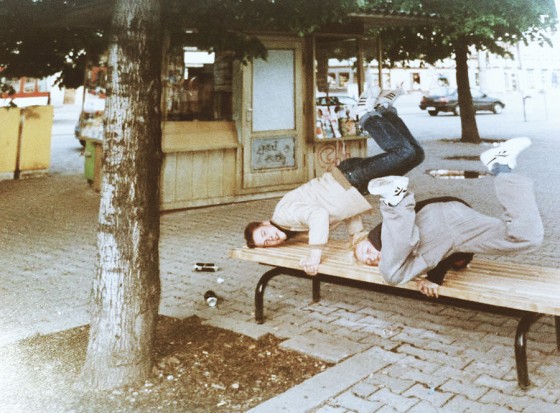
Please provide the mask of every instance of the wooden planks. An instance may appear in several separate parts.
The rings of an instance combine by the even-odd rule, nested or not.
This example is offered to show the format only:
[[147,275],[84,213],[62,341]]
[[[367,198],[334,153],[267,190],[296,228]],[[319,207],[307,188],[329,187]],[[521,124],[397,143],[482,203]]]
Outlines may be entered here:
[[164,155],[161,179],[161,200],[162,208],[166,210],[169,205],[176,207],[184,203],[184,207],[189,206],[191,201],[211,199],[223,199],[234,195],[236,188],[236,158],[237,148],[202,151],[168,153]]
[[[473,260],[468,269],[461,271],[449,271],[438,294],[443,296],[520,310],[560,316],[560,270],[554,268],[480,260]],[[386,284],[377,268],[366,266],[355,261],[352,252],[345,241],[330,241],[323,253],[324,258],[319,269],[320,273],[333,276],[379,284]],[[246,247],[233,249],[230,253],[230,257],[285,268],[300,269],[299,260],[308,253],[308,245],[300,242],[291,242],[282,247],[250,249]],[[416,282],[410,282],[398,288],[416,290]]]

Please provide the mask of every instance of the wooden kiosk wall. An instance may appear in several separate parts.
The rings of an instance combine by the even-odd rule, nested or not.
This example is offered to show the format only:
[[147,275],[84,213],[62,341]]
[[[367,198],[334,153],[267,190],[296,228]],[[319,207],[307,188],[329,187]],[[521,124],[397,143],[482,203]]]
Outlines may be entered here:
[[[288,184],[279,182],[278,175],[282,176],[283,170],[270,174],[271,178],[264,186],[248,187],[243,182],[249,162],[243,158],[251,155],[245,146],[251,141],[248,130],[248,110],[252,85],[246,73],[250,68],[239,65],[238,74],[233,76],[233,121],[166,121],[163,125],[162,147],[164,156],[161,177],[161,210],[171,210],[276,197],[334,167],[339,161],[351,156],[365,156],[367,149],[367,139],[362,136],[351,136],[333,139],[317,139],[315,127],[316,120],[315,89],[314,42],[312,37],[302,39],[294,37],[290,41],[298,41],[302,43],[304,57],[298,70],[304,85],[303,90],[303,110],[304,116],[303,139],[297,141],[295,150],[303,152],[303,161],[296,163],[295,168],[301,171],[299,182]],[[285,40],[287,36],[278,36],[278,41]],[[275,36],[267,36],[268,41],[275,40]],[[287,168],[285,173],[292,173]]]

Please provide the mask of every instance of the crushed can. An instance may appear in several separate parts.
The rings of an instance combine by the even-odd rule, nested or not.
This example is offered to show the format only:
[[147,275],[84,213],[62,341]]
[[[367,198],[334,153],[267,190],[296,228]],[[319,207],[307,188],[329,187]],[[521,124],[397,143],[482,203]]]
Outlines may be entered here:
[[210,290],[204,294],[204,298],[207,303],[210,307],[216,307],[218,302],[218,298],[215,292]]
[[219,270],[220,269],[216,264],[212,263],[208,263],[198,262],[193,265],[193,270],[199,272],[215,272]]

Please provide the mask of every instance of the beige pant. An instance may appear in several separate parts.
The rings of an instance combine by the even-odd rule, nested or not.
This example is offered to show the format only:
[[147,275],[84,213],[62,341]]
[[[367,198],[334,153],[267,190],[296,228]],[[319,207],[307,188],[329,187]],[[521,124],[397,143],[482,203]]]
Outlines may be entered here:
[[425,207],[416,215],[414,208],[414,195],[409,193],[397,207],[389,207],[381,202],[381,210],[383,218],[382,238],[382,257],[379,267],[386,281],[392,284],[404,283],[435,267],[438,262],[455,252],[498,254],[521,250],[538,245],[542,242],[544,232],[542,222],[533,191],[533,183],[529,178],[513,173],[503,173],[494,178],[495,189],[498,200],[504,209],[500,218],[491,217],[480,213],[459,202],[450,202],[430,204]]

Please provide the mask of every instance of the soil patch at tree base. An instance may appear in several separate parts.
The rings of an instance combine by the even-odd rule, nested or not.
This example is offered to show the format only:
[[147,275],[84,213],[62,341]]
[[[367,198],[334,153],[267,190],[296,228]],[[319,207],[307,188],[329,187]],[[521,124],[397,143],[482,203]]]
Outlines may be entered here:
[[81,392],[75,385],[80,380],[80,371],[85,359],[89,328],[85,326],[53,334],[36,336],[13,345],[0,347],[0,405],[11,412],[188,412],[240,412],[245,411],[281,393],[328,368],[330,364],[280,347],[281,340],[269,334],[258,340],[226,330],[206,325],[197,317],[179,319],[160,316],[154,346],[154,365],[151,378],[136,386],[96,392]]

